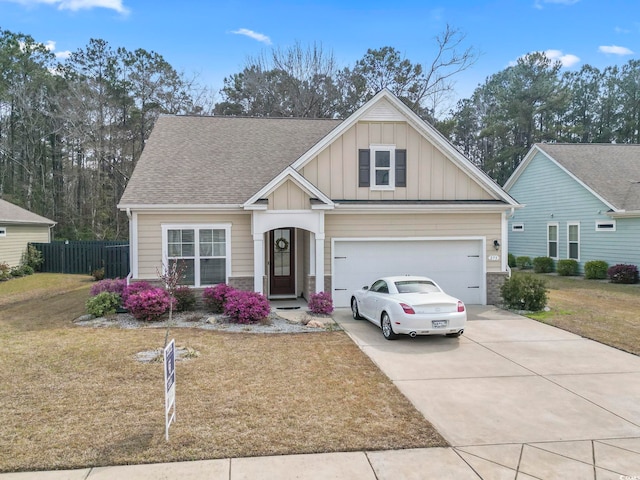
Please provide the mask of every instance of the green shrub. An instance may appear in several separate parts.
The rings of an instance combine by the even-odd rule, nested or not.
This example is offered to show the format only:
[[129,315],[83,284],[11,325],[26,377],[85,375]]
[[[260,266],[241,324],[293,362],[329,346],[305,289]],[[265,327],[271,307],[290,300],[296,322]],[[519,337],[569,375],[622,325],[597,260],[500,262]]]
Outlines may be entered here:
[[104,279],[105,275],[105,271],[104,267],[92,271],[91,274],[95,281],[100,281]]
[[119,294],[110,292],[102,292],[95,296],[89,298],[86,302],[86,308],[88,313],[97,317],[101,317],[105,315],[116,313],[116,308],[120,306],[121,298]]
[[23,265],[20,266],[16,266],[12,267],[10,273],[12,277],[22,277],[26,275]]
[[608,266],[607,262],[598,260],[594,260],[585,263],[584,270],[586,280],[587,279],[607,279],[607,274]]
[[520,257],[516,257],[516,266],[520,269],[528,269],[532,268],[532,262],[530,257],[528,256],[518,256]]
[[579,266],[577,261],[573,259],[563,259],[558,261],[556,267],[557,273],[561,276],[574,276],[578,275],[579,271]]
[[21,263],[22,265],[30,267],[34,272],[44,261],[43,254],[33,245],[29,244],[22,256]]
[[550,273],[554,271],[554,260],[549,257],[537,257],[533,259],[533,264],[534,272],[539,273]]
[[5,262],[0,262],[0,281],[2,281],[7,280],[11,278],[11,269],[7,263]]
[[186,286],[176,288],[174,294],[176,311],[181,312],[194,310],[196,302],[196,298],[195,294],[192,289]]
[[511,309],[531,311],[540,311],[546,306],[547,300],[547,285],[545,281],[526,274],[514,274],[511,278],[507,279],[501,287],[501,295],[506,306]]
[[508,266],[511,268],[515,268],[516,266],[516,258],[513,254],[509,253],[508,256]]

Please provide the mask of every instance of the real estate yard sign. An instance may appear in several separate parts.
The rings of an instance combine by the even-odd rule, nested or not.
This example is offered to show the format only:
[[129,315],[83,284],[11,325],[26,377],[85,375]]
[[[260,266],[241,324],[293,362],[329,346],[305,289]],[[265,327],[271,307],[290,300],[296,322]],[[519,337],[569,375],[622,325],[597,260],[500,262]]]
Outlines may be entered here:
[[165,396],[165,433],[166,441],[169,441],[169,427],[172,422],[175,422],[176,417],[175,404],[175,342],[173,338],[164,349],[164,374]]

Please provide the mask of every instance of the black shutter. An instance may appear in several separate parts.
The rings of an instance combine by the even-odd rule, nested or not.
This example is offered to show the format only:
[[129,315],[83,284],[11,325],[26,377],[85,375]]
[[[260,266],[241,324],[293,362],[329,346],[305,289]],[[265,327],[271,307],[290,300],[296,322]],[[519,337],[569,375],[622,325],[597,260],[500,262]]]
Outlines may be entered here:
[[406,187],[406,150],[395,150],[395,187]]
[[366,149],[359,149],[359,187],[370,187],[370,150]]

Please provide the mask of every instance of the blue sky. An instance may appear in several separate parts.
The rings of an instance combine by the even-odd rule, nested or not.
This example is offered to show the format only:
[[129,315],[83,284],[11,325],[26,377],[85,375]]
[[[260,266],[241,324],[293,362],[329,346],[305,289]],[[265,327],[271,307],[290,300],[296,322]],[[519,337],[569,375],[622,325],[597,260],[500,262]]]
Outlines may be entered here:
[[286,48],[299,41],[303,46],[315,42],[320,43],[324,50],[333,52],[340,66],[350,66],[365,54],[368,48],[394,47],[413,62],[429,64],[435,52],[434,36],[443,31],[447,23],[466,34],[464,45],[478,49],[480,55],[475,65],[456,77],[456,97],[468,97],[488,76],[505,68],[524,54],[535,51],[544,51],[563,62],[564,68],[575,70],[586,64],[601,68],[615,64],[620,65],[640,56],[640,2],[636,0],[446,0],[433,1],[379,0],[356,1],[342,0],[307,1],[157,0],[0,0],[0,29],[29,34],[62,57],[68,52],[85,47],[91,38],[105,39],[114,49],[121,46],[131,50],[142,48],[159,53],[176,69],[189,75],[198,73],[200,82],[218,90],[222,87],[224,77],[240,71],[247,56],[256,56],[272,47]]

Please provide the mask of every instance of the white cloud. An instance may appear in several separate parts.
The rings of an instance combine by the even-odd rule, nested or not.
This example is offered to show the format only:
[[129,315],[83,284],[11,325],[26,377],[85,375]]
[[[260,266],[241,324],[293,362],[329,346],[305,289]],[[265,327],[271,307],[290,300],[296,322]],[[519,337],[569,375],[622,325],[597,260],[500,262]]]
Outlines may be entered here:
[[627,34],[631,33],[631,30],[622,28],[623,27],[615,27],[614,30],[615,33],[622,34]]
[[626,47],[616,46],[615,44],[610,46],[601,46],[598,48],[599,52],[608,54],[619,55],[630,55],[634,53],[633,51]]
[[60,10],[67,10],[76,11],[85,9],[102,8],[115,10],[116,12],[127,15],[130,11],[123,4],[123,0],[8,0],[29,7],[35,6],[41,4],[56,6]]
[[[581,59],[577,56],[572,54],[563,54],[563,52],[559,50],[554,49],[550,49],[543,52],[545,56],[551,60],[556,61],[560,61],[561,65],[566,68],[570,67],[578,63]],[[508,66],[513,66],[517,65],[517,60],[508,62]],[[518,57],[523,59],[524,56]]]
[[267,36],[263,34],[244,28],[239,29],[231,32],[231,33],[246,36],[258,41],[266,44],[271,46],[271,39]]
[[538,9],[542,9],[544,8],[544,4],[554,4],[570,6],[575,4],[579,2],[581,0],[535,0],[534,7]]
[[563,67],[570,67],[576,64],[580,61],[580,58],[575,55],[571,54],[563,54],[563,51],[551,49],[544,52],[547,57],[552,60],[556,60],[560,61]]

